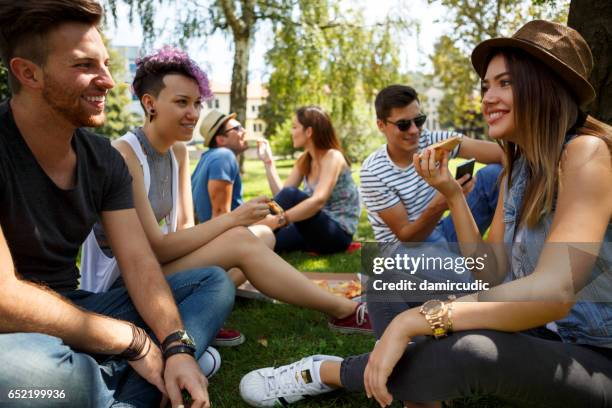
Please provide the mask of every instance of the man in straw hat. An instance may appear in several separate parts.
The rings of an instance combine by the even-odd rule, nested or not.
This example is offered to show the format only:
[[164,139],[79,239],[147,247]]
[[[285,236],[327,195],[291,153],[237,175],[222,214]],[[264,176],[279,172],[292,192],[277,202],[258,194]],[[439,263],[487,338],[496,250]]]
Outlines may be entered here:
[[242,183],[237,156],[248,148],[245,138],[247,132],[236,119],[236,113],[226,114],[212,109],[208,114],[201,116],[196,126],[194,133],[201,135],[208,150],[203,153],[192,176],[192,185],[195,210],[199,222],[203,222],[220,215],[230,212],[243,203],[243,196]]

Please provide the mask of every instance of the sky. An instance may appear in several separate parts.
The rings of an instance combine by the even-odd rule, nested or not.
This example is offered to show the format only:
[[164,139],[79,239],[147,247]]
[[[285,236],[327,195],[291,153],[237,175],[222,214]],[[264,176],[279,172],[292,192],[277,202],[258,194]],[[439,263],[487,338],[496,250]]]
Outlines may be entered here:
[[[448,31],[448,25],[442,21],[446,12],[445,8],[437,4],[429,5],[426,0],[413,0],[409,2],[400,0],[350,0],[351,4],[363,7],[367,25],[383,21],[388,16],[402,15],[418,23],[420,29],[418,33],[416,29],[406,34],[406,38],[397,38],[397,46],[403,71],[415,71],[428,72],[432,69],[428,56],[432,54],[436,39]],[[220,33],[208,37],[190,41],[188,51],[191,57],[205,69],[215,83],[230,83],[233,58],[230,38]],[[140,46],[143,38],[140,22],[136,20],[130,24],[127,18],[129,8],[119,1],[118,20],[116,25],[111,21],[106,32],[113,45],[125,45]],[[269,73],[269,67],[265,66],[264,54],[271,47],[273,40],[272,32],[269,26],[263,26],[256,32],[249,65],[249,81],[255,83],[265,82]],[[166,8],[161,10],[156,17],[156,27],[163,28],[165,32],[171,32],[174,10]],[[160,38],[155,43],[156,48],[164,44],[170,42],[169,38]]]

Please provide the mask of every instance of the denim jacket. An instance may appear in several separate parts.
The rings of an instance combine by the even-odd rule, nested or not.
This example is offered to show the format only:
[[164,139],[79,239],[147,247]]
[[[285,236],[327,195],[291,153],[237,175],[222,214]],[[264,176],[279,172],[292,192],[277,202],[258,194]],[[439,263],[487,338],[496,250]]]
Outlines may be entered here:
[[[612,223],[609,222],[600,252],[600,257],[593,267],[591,279],[596,276],[603,278],[597,280],[595,284],[586,285],[585,290],[580,292],[577,299],[600,299],[600,302],[578,300],[574,305],[566,317],[556,322],[559,335],[564,342],[590,345],[595,346],[612,347],[612,289],[610,261],[612,257]],[[548,214],[533,228],[521,227],[521,242],[515,243],[516,228],[519,222],[521,205],[523,200],[529,172],[526,161],[522,156],[515,164],[512,173],[512,187],[505,185],[504,208],[504,219],[505,227],[504,240],[510,251],[510,273],[509,280],[518,279],[532,273],[535,268],[552,224],[553,214]]]

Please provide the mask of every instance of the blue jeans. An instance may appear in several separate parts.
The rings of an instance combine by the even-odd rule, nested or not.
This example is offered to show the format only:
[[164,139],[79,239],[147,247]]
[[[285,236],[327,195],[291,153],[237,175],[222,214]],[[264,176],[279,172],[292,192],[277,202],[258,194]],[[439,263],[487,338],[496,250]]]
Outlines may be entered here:
[[[477,172],[475,188],[467,195],[466,200],[475,220],[481,235],[489,228],[493,218],[497,204],[499,192],[498,181],[502,166],[498,164],[489,164]],[[457,242],[457,236],[451,216],[447,216],[441,220],[437,226],[432,232],[425,242]]]
[[[159,406],[161,394],[156,387],[150,384],[131,369],[127,362],[106,356],[89,354],[75,350],[64,344],[60,338],[38,333],[11,333],[0,335],[0,407],[9,406],[17,401],[8,399],[7,394],[12,389],[48,389],[64,390],[66,399],[62,400],[46,399],[23,399],[18,402],[19,407],[45,407],[50,406],[79,407],[150,407]],[[186,330],[193,336],[197,344],[196,357],[200,357],[227,317],[233,305],[235,288],[223,270],[217,267],[209,267],[176,273],[167,278]],[[76,305],[93,312],[132,322],[142,327],[146,327],[133,305],[125,287],[117,287],[99,294],[78,290],[62,294]]]
[[[299,250],[308,251],[313,251],[322,254],[327,254],[345,251],[352,242],[352,235],[343,230],[340,225],[335,221],[326,213],[322,211],[318,211],[315,215],[308,219],[293,223],[283,228],[278,229],[275,233],[276,237],[275,252]],[[274,199],[285,211],[295,206],[309,197],[306,193],[295,187],[287,187],[278,192]]]

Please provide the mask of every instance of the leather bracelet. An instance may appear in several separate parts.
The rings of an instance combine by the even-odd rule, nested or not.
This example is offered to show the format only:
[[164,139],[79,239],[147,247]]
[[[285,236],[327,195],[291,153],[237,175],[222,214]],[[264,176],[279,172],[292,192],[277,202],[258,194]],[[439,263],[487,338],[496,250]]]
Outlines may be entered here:
[[[124,351],[117,356],[120,358],[126,359],[129,361],[136,361],[142,358],[147,355],[150,350],[150,345],[151,341],[148,336],[144,329],[138,327],[132,323],[129,323],[132,329],[132,340],[128,347]],[[143,355],[143,351],[147,343],[148,339],[149,347]]]
[[195,358],[195,348],[189,347],[191,346],[181,345],[177,345],[171,347],[164,351],[163,355],[166,360],[170,357],[176,354],[188,354]]
[[170,344],[176,341],[180,342],[184,345],[191,346],[195,349],[195,344],[193,344],[193,341],[189,336],[185,330],[179,330],[172,333],[165,338],[161,345],[162,353],[168,348]]
[[150,338],[149,339],[148,343],[148,347],[146,351],[146,352],[139,356],[127,361],[137,361],[142,359],[147,356],[151,349],[151,346],[152,342]]

